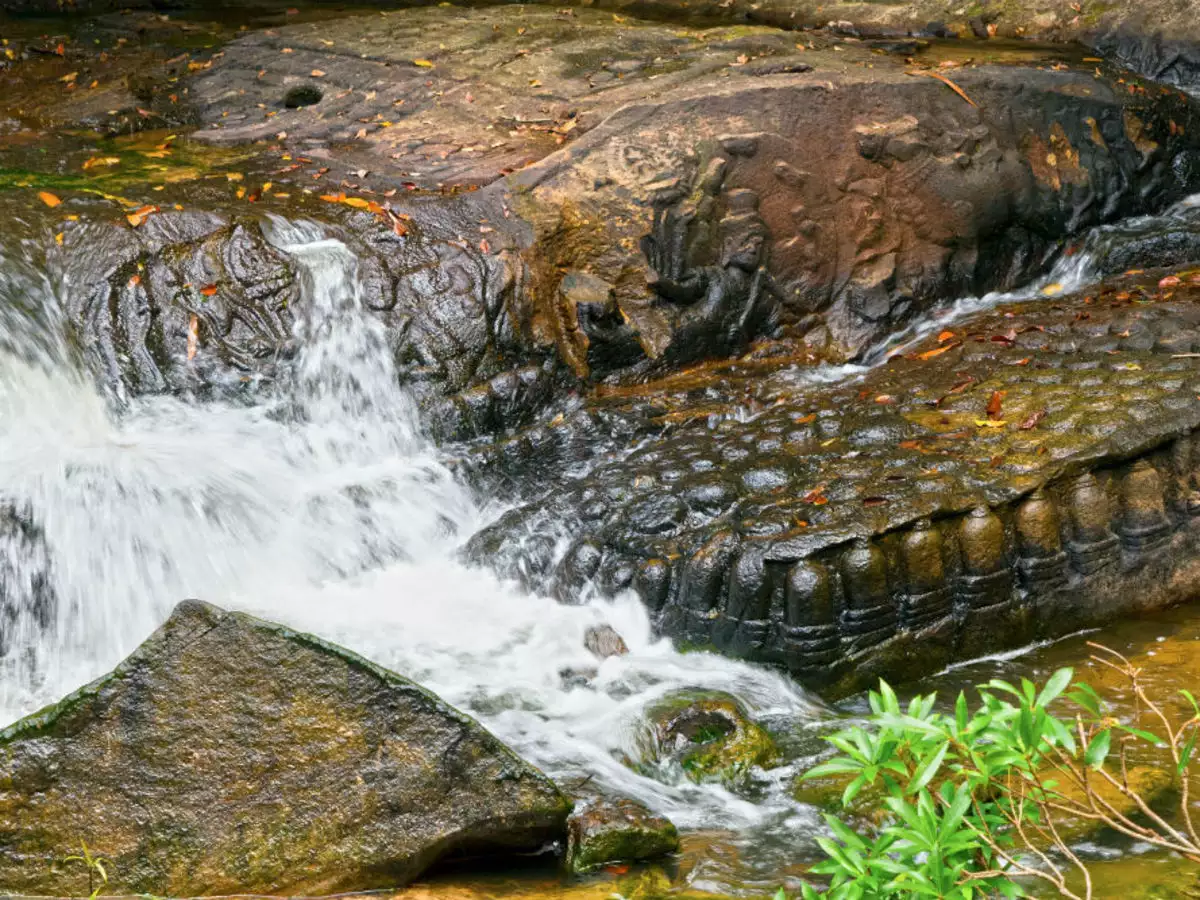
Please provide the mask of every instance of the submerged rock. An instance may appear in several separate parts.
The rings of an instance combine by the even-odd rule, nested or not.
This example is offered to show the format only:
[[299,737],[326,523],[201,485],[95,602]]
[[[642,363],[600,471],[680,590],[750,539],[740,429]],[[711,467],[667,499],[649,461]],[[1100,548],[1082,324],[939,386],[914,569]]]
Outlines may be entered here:
[[679,847],[678,833],[674,825],[666,818],[655,814],[637,801],[622,799],[596,799],[578,806],[568,821],[568,865],[575,872],[587,872],[609,863],[640,861],[658,858],[676,851]]
[[644,752],[646,761],[654,763],[673,761],[695,782],[716,781],[733,784],[744,781],[753,768],[770,768],[780,763],[780,753],[772,737],[760,726],[753,721],[741,703],[728,694],[714,692],[701,694],[682,693],[669,697],[647,712],[653,733]]
[[448,855],[536,851],[561,836],[571,804],[550,782],[478,725],[411,681],[316,638],[191,600],[117,669],[67,699],[0,732],[0,882],[8,892],[65,896],[85,893],[88,872],[66,860],[82,843],[109,861],[109,891],[188,896],[242,893],[317,894],[400,886]]

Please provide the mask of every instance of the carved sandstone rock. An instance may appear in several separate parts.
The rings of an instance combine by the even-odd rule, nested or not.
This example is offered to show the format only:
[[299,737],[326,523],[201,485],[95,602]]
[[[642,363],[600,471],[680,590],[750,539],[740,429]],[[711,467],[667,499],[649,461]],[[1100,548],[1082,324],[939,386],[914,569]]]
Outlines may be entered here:
[[86,892],[87,872],[62,861],[84,842],[107,860],[112,892],[183,896],[230,894],[320,894],[403,885],[449,852],[530,852],[561,836],[570,804],[551,783],[476,724],[412,682],[315,638],[191,600],[179,606],[168,622],[115,671],[57,704],[0,733],[0,885],[15,893],[74,896]]
[[[579,416],[588,430],[601,419],[636,448],[618,458],[600,458],[585,477],[551,488],[472,539],[470,553],[546,591],[587,583],[612,594],[613,573],[627,572],[661,632],[686,644],[785,667],[809,684],[835,694],[860,689],[882,675],[894,680],[919,678],[949,663],[1200,597],[1200,568],[1194,564],[1199,540],[1200,398],[1200,270],[1116,278],[1073,296],[1008,304],[952,322],[858,378],[830,383],[799,378],[788,356],[712,367],[594,398]],[[564,528],[588,554],[587,574],[569,567],[520,570],[530,533],[559,534]]]

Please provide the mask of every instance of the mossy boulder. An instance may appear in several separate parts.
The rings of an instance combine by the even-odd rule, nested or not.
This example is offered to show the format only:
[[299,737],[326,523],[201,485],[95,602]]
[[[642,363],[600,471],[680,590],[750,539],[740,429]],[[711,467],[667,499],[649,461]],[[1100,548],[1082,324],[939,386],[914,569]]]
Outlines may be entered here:
[[651,730],[643,744],[643,759],[652,765],[669,761],[677,763],[694,782],[717,781],[732,784],[744,781],[754,768],[767,769],[779,764],[781,756],[774,740],[768,732],[753,721],[746,709],[735,697],[719,692],[694,693],[682,692],[670,696],[652,708],[647,715]]
[[70,896],[87,893],[87,867],[64,861],[83,844],[109,861],[109,893],[185,896],[232,894],[323,894],[401,886],[447,854],[529,853],[561,837],[572,805],[553,784],[476,723],[416,684],[333,645],[247,616],[189,600],[117,670],[0,734],[0,886],[17,894]]
[[652,860],[674,852],[679,849],[679,837],[675,826],[666,818],[655,814],[643,805],[629,799],[597,798],[578,806],[568,821],[568,865],[575,872],[584,873],[610,863]]

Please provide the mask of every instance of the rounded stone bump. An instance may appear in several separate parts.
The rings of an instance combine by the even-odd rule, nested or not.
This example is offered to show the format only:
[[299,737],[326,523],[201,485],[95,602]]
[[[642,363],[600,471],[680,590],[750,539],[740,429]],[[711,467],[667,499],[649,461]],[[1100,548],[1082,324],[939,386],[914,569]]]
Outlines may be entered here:
[[1040,488],[1035,491],[1018,506],[1016,512],[1016,526],[1020,555],[1025,558],[1051,558],[1062,552],[1061,522],[1055,501]]
[[1171,464],[1173,473],[1181,480],[1185,480],[1191,475],[1193,467],[1193,455],[1192,436],[1179,437],[1172,445],[1171,452]]
[[1121,481],[1121,498],[1124,528],[1140,531],[1156,529],[1167,525],[1162,480],[1157,470],[1145,460],[1139,460]]
[[744,551],[739,556],[733,568],[726,610],[728,616],[737,620],[760,621],[768,619],[771,595],[765,566],[761,553]]
[[922,519],[905,535],[902,545],[902,554],[908,589],[911,594],[918,595],[926,594],[944,587],[945,581],[945,572],[942,551],[942,541],[940,531],[927,519]]
[[584,540],[575,545],[569,552],[564,563],[564,569],[573,584],[578,585],[585,583],[594,578],[600,566],[603,554],[601,547],[596,542],[589,540]]
[[852,548],[843,555],[841,562],[841,571],[849,608],[863,610],[887,604],[890,600],[888,584],[886,559],[882,551],[873,541],[859,539]]
[[671,584],[671,565],[666,559],[654,558],[643,563],[635,576],[634,587],[648,609],[656,612],[664,606],[668,598]]
[[727,530],[716,534],[694,554],[685,566],[680,595],[680,604],[694,611],[706,613],[716,608],[725,577],[738,544],[737,536]]
[[1069,516],[1074,537],[1080,543],[1093,543],[1106,540],[1110,535],[1110,524],[1111,514],[1107,495],[1092,473],[1085,473],[1077,478],[1072,486],[1070,494]]
[[1004,527],[1000,519],[985,505],[972,510],[959,524],[959,540],[966,574],[973,576],[990,575],[1006,567]]
[[813,560],[802,560],[791,567],[788,573],[785,588],[785,612],[787,624],[793,627],[834,624],[835,620],[834,597],[830,573],[826,566]]

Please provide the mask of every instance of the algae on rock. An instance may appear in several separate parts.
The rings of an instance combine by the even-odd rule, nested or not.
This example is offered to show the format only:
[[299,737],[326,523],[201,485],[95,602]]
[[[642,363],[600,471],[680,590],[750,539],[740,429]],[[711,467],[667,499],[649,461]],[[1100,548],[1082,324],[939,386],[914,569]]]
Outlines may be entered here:
[[191,600],[180,605],[165,625],[113,672],[0,734],[0,885],[16,893],[68,896],[82,892],[87,873],[62,861],[84,842],[109,861],[109,892],[185,896],[243,893],[314,894],[401,886],[450,853],[533,852],[562,837],[571,804],[550,781],[473,721],[414,683],[333,645],[247,616]]

